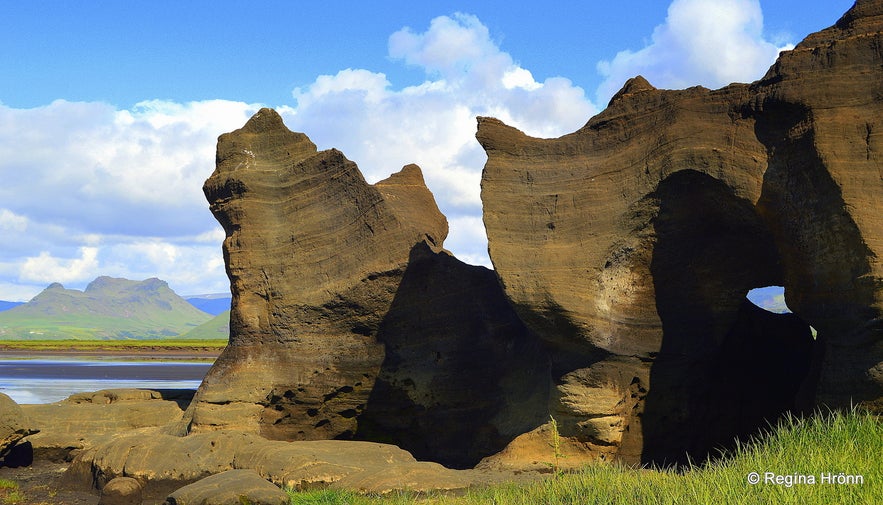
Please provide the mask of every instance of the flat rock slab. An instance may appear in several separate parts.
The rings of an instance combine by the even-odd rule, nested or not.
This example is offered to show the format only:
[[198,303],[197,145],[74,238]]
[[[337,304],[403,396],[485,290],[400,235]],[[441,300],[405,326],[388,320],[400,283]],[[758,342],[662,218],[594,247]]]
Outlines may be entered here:
[[311,441],[289,442],[267,440],[257,435],[244,432],[218,431],[179,437],[169,435],[137,433],[120,436],[81,452],[72,463],[65,477],[70,485],[103,487],[115,477],[132,477],[143,483],[145,497],[168,496],[173,491],[211,476],[231,470],[252,470],[263,479],[278,486],[298,490],[330,487],[363,492],[384,493],[396,490],[422,491],[463,489],[498,479],[489,473],[469,470],[451,470],[436,463],[416,461],[410,453],[392,445],[367,442],[343,441]]
[[166,399],[165,392],[136,389],[111,389],[87,393],[79,393],[59,402],[48,404],[22,405],[22,410],[41,432],[28,438],[33,445],[35,457],[58,461],[70,460],[79,451],[86,447],[100,443],[111,436],[137,429],[155,428],[168,425],[180,419],[183,413],[177,397]]
[[289,503],[289,496],[275,485],[266,480],[253,470],[230,470],[206,478],[181,488],[171,494],[165,501],[165,505],[240,505],[244,503],[255,505],[285,505]]

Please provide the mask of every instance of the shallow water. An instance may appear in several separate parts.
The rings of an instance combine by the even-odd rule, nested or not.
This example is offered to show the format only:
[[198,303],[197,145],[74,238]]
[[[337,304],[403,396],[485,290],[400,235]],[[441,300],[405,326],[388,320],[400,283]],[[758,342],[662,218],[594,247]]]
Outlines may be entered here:
[[0,391],[21,404],[50,403],[64,399],[74,393],[113,388],[179,389],[196,389],[212,363],[180,360],[144,361],[126,361],[64,358],[60,359],[0,359]]

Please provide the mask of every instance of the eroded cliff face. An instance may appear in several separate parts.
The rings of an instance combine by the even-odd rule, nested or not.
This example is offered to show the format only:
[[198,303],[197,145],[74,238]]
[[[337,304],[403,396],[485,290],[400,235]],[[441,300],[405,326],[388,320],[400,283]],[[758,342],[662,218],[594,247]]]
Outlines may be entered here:
[[233,297],[230,343],[204,380],[188,412],[189,432],[240,428],[272,439],[295,440],[368,438],[397,443],[420,457],[428,457],[455,466],[470,466],[538,423],[548,394],[544,360],[535,361],[540,344],[509,307],[491,271],[463,264],[442,249],[448,225],[424,183],[420,168],[412,164],[374,186],[367,183],[355,165],[337,150],[319,151],[305,135],[288,131],[277,112],[263,108],[241,129],[219,137],[216,170],[203,187],[211,209],[227,233],[223,249]]
[[[573,445],[609,446],[626,461],[679,462],[687,453],[698,457],[790,409],[808,409],[818,403],[837,407],[860,401],[879,409],[883,398],[883,335],[880,328],[883,231],[881,219],[883,118],[883,1],[861,0],[833,27],[815,34],[781,57],[761,81],[713,90],[698,87],[680,91],[658,90],[640,76],[629,81],[604,111],[578,131],[557,139],[533,139],[497,120],[480,117],[477,137],[489,155],[481,185],[490,255],[506,293],[524,321],[551,347],[555,391],[550,406]],[[767,315],[744,300],[750,288],[782,284],[794,315]],[[814,341],[809,324],[819,331]]]
[[[569,466],[607,455],[636,463],[677,463],[702,458],[739,436],[753,433],[785,412],[858,403],[883,411],[883,264],[883,223],[881,219],[883,128],[883,0],[861,0],[833,27],[814,35],[781,57],[761,81],[719,89],[658,90],[640,76],[630,80],[603,111],[578,131],[557,139],[535,139],[493,118],[480,118],[477,138],[489,155],[481,183],[484,215],[495,272],[461,263],[442,248],[448,227],[415,164],[372,186],[338,150],[318,151],[305,135],[289,132],[276,112],[263,108],[243,128],[219,138],[216,170],[204,187],[213,212],[225,229],[224,253],[233,293],[230,344],[204,381],[188,411],[184,431],[243,430],[283,440],[361,439],[396,443],[419,457],[463,468],[481,462],[487,468],[536,468],[550,462],[550,415],[556,419]],[[771,315],[744,298],[751,288],[781,284],[794,314]]]

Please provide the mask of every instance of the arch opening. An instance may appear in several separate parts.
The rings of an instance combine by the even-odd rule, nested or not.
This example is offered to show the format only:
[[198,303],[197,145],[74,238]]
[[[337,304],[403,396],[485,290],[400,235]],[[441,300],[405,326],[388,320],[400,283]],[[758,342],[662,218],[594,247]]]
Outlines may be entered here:
[[759,308],[775,314],[783,314],[792,313],[785,300],[785,290],[783,286],[771,285],[750,289],[746,297],[750,302]]
[[[775,313],[759,307],[745,296],[755,288],[783,285],[782,261],[774,239],[752,203],[734,194],[727,184],[699,171],[683,170],[662,181],[652,196],[659,210],[651,221],[655,240],[651,262],[657,309],[663,330],[661,349],[650,370],[650,391],[646,399],[643,423],[644,437],[643,463],[670,465],[703,460],[732,445],[734,439],[754,435],[785,412],[795,409],[795,402],[809,370],[814,344],[808,324],[792,313]],[[776,297],[777,287],[758,292]]]

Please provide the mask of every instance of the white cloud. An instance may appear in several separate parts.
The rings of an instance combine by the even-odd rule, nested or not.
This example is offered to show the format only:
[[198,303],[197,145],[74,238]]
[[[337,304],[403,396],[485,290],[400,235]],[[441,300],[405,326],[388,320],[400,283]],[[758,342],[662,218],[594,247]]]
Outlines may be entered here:
[[242,125],[258,106],[236,102],[211,101],[182,104],[158,101],[142,102],[130,110],[119,111],[103,103],[76,103],[59,100],[47,106],[33,109],[14,109],[0,105],[0,172],[5,182],[0,188],[0,199],[8,210],[33,220],[61,225],[87,233],[184,234],[207,229],[212,221],[200,189],[214,167],[214,146],[218,135]]
[[226,237],[225,233],[221,227],[218,226],[210,230],[202,233],[193,238],[193,243],[207,244],[220,245]]
[[375,73],[362,69],[348,69],[338,72],[335,76],[325,75],[319,76],[306,92],[300,88],[295,88],[293,94],[300,106],[305,107],[315,102],[321,102],[323,98],[340,94],[351,93],[370,103],[377,103],[385,97],[386,88],[390,85],[384,74]]
[[28,220],[26,216],[19,215],[7,209],[0,209],[0,231],[9,232],[23,232],[27,230],[28,224]]
[[[455,255],[461,260],[470,264],[492,267],[490,260],[486,252],[487,244],[487,237],[481,216],[461,215],[448,218],[451,231],[445,243],[446,248],[453,251],[465,251]],[[476,243],[484,246],[485,250],[476,249]]]
[[175,243],[167,239],[159,238],[141,238],[115,244],[103,251],[103,270],[112,272],[111,275],[133,279],[142,279],[150,277],[157,277],[169,282],[171,288],[180,294],[209,293],[220,293],[229,291],[229,283],[226,277],[221,249],[221,239],[212,244],[198,244],[191,237],[182,243]]
[[511,70],[504,72],[502,80],[503,86],[507,89],[521,88],[529,91],[533,91],[542,88],[542,85],[535,81],[531,71],[518,67]]
[[486,156],[475,139],[476,115],[493,115],[535,136],[551,137],[568,133],[582,126],[596,111],[581,89],[560,76],[537,82],[530,71],[521,67],[491,39],[488,29],[473,15],[457,14],[434,18],[424,33],[406,27],[389,37],[389,56],[424,69],[427,79],[423,83],[395,90],[385,75],[362,69],[345,69],[334,75],[319,76],[311,85],[294,90],[297,106],[279,109],[289,128],[306,132],[321,149],[336,147],[357,163],[369,181],[376,182],[409,163],[417,163],[423,170],[426,181],[450,222],[450,237],[445,243],[458,257],[487,265],[486,240],[480,220],[480,177]]
[[46,286],[38,286],[14,282],[0,281],[0,293],[2,293],[2,301],[10,301],[25,302],[31,299],[39,293]]
[[641,74],[657,88],[678,89],[696,85],[718,88],[734,82],[751,82],[763,76],[780,51],[793,46],[780,46],[765,39],[763,33],[763,16],[758,0],[674,0],[669,8],[665,23],[656,27],[649,45],[640,50],[619,52],[611,61],[603,61],[598,64],[598,70],[606,78],[597,91],[597,103],[606,103],[627,79]]
[[58,282],[64,283],[73,281],[80,282],[89,280],[99,275],[99,265],[97,259],[99,249],[95,247],[80,247],[79,252],[80,258],[58,258],[51,255],[48,251],[44,251],[35,257],[28,257],[21,268],[20,279],[26,282],[41,282],[45,283]]

